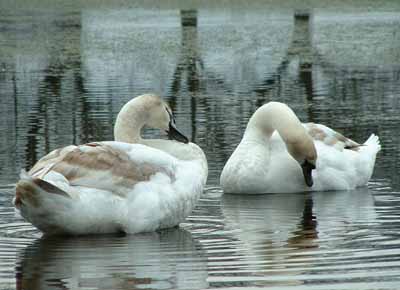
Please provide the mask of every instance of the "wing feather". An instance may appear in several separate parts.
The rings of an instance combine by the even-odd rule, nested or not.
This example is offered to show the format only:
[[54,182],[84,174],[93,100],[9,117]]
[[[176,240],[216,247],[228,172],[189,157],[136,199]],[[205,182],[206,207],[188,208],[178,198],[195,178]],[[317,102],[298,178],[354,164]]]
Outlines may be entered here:
[[162,173],[166,175],[173,181],[175,180],[174,171],[165,166],[144,160],[138,160],[130,157],[129,152],[122,149],[129,149],[134,150],[134,144],[129,144],[122,148],[119,146],[113,146],[111,142],[90,143],[78,146],[73,145],[59,149],[53,151],[41,159],[29,172],[31,176],[45,179],[47,174],[51,171],[57,172],[65,177],[68,181],[70,186],[82,186],[110,191],[119,195],[126,195],[127,189],[133,188],[135,184],[143,181],[147,181],[154,175],[158,173]]
[[325,144],[333,147],[341,151],[345,149],[353,150],[357,152],[362,145],[348,138],[328,127],[320,124],[310,123],[305,123],[304,126],[309,134],[314,140],[323,142]]

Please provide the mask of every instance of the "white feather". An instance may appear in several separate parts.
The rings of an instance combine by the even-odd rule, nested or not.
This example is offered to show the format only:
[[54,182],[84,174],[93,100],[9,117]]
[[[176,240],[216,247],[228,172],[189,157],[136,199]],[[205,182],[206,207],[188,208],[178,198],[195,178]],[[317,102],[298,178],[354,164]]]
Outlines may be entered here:
[[99,142],[76,146],[69,146],[55,150],[39,160],[29,173],[21,170],[21,180],[17,183],[14,203],[23,217],[44,232],[50,234],[56,233],[79,234],[122,232],[133,233],[146,232],[178,225],[190,214],[203,190],[207,177],[207,161],[202,150],[193,143],[185,144],[167,140],[143,140],[140,136],[140,129],[149,122],[161,129],[168,128],[169,117],[166,105],[160,98],[152,95],[145,95],[136,98],[124,106],[117,118],[116,130],[124,142],[115,141]]
[[[224,166],[220,181],[224,192],[233,193],[269,193],[315,191],[336,190],[347,190],[366,185],[372,175],[376,156],[380,149],[379,138],[373,134],[362,146],[327,127],[319,124],[301,124],[290,108],[281,103],[273,102],[260,107],[251,118],[241,141]],[[288,152],[288,144],[294,140],[301,143],[303,139],[313,140],[304,149],[314,150],[310,146],[314,147],[316,152],[315,170],[312,170],[312,178],[314,182],[311,188],[306,185],[300,163],[303,159],[294,157],[302,156],[302,152],[296,152],[297,156]],[[304,157],[308,156],[304,152]]]

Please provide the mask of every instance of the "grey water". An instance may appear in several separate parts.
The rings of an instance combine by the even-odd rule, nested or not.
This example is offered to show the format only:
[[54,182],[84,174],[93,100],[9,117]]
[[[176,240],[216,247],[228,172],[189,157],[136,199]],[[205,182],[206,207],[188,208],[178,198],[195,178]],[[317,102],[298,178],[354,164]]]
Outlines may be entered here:
[[[273,289],[400,289],[400,1],[289,1],[94,1],[0,0],[0,289]],[[12,206],[13,188],[22,168],[28,169],[43,155],[59,146],[112,139],[112,128],[116,115],[123,104],[132,97],[147,92],[159,93],[169,102],[175,114],[178,127],[205,150],[209,164],[208,185],[195,210],[179,228],[139,235],[61,238],[44,238],[41,233],[15,213]],[[361,143],[373,132],[380,136],[382,149],[378,155],[374,174],[368,186],[351,191],[245,196],[223,195],[217,181],[224,163],[240,140],[248,119],[258,106],[271,100],[287,102],[303,121],[322,123]],[[149,131],[146,136],[155,136],[159,132]]]

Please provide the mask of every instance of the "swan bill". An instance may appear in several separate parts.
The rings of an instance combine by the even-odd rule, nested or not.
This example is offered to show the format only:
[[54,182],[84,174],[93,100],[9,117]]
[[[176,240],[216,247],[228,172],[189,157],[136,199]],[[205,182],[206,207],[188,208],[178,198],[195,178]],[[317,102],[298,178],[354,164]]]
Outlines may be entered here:
[[172,122],[170,122],[169,125],[169,130],[167,131],[168,135],[168,138],[171,140],[175,140],[179,142],[185,143],[185,144],[189,143],[189,139],[184,135],[180,132],[178,130]]
[[313,169],[315,169],[315,165],[306,160],[305,160],[303,164],[301,165],[305,182],[308,187],[312,187],[313,183],[312,172]]

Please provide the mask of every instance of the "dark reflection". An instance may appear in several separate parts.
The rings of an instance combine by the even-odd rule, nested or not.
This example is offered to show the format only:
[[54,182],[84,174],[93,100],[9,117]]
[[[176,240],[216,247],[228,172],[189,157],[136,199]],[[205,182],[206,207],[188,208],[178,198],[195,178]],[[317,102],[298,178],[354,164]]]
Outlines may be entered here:
[[[364,57],[345,48],[352,44],[352,35],[369,50],[371,45],[364,39],[368,36],[360,25],[345,18],[340,27],[345,35],[341,36],[327,16],[318,14],[312,9],[297,10],[279,16],[287,26],[283,31],[268,28],[277,21],[262,22],[255,10],[251,10],[244,29],[239,25],[241,18],[228,25],[216,14],[198,9],[181,9],[174,20],[162,11],[152,13],[161,20],[165,17],[175,25],[147,27],[147,18],[143,16],[125,20],[125,25],[119,25],[119,17],[100,10],[95,17],[76,8],[76,10],[39,12],[23,22],[12,16],[3,24],[4,38],[8,46],[2,47],[0,85],[4,100],[2,130],[6,137],[1,146],[1,158],[4,169],[1,178],[14,183],[20,168],[28,168],[50,150],[63,145],[111,139],[113,121],[119,109],[129,96],[141,93],[148,83],[160,83],[157,78],[146,79],[147,70],[166,72],[165,94],[186,134],[203,148],[209,158],[210,184],[218,184],[219,174],[225,162],[240,140],[248,120],[252,113],[265,102],[275,100],[286,102],[292,106],[302,121],[315,121],[332,127],[361,143],[373,132],[380,133],[384,145],[377,165],[385,169],[381,174],[397,180],[394,168],[399,167],[394,149],[400,136],[394,128],[398,122],[396,111],[399,107],[396,96],[400,90],[398,85],[400,65],[393,61],[386,65],[364,66],[345,65],[342,59],[350,58],[347,54],[353,54],[351,60]],[[177,53],[159,54],[152,50],[129,50],[136,43],[144,43],[143,47],[164,47],[165,43],[173,42],[174,37],[178,40]],[[378,22],[388,34],[395,28],[378,16],[372,23]],[[121,85],[123,78],[118,76],[126,73],[125,79],[137,81],[126,88]],[[100,17],[111,25],[103,30],[96,29]],[[389,46],[388,51],[397,51],[389,47],[398,45],[396,37],[390,42],[382,42],[382,46]],[[163,31],[160,37],[142,37],[155,29]],[[349,43],[338,48],[335,38],[345,37]],[[126,64],[124,58],[141,60],[137,66],[149,65],[137,70],[135,62]],[[33,33],[35,49],[30,49],[29,42],[22,41]],[[232,52],[229,61],[219,62],[228,52]],[[113,70],[122,70],[115,78],[110,76]],[[262,43],[267,40],[270,47],[263,47]],[[20,57],[30,61],[17,62]],[[283,42],[279,36],[286,32]],[[381,35],[371,30],[377,38]],[[262,29],[266,30],[265,34],[259,34]]]
[[[124,103],[132,96],[151,91],[165,95],[173,108],[179,127],[204,149],[209,162],[209,185],[216,186],[223,166],[240,140],[252,113],[264,103],[273,100],[288,103],[303,122],[312,121],[324,124],[361,143],[372,133],[378,133],[382,144],[371,186],[379,188],[373,191],[364,189],[348,192],[253,196],[219,196],[221,190],[207,189],[205,196],[187,223],[199,245],[207,250],[208,266],[206,275],[191,242],[182,244],[173,237],[164,244],[161,238],[129,238],[83,239],[60,241],[39,240],[25,252],[17,270],[17,287],[31,283],[32,287],[65,288],[133,288],[137,287],[166,288],[183,285],[188,289],[204,287],[205,275],[213,286],[292,286],[304,283],[340,288],[340,283],[358,283],[368,278],[371,284],[357,284],[352,288],[365,289],[375,283],[398,282],[399,270],[398,206],[400,182],[399,125],[400,97],[400,25],[396,1],[388,0],[375,5],[377,11],[348,5],[326,9],[323,2],[318,8],[302,5],[303,10],[274,1],[236,6],[202,3],[195,8],[185,3],[164,3],[156,10],[143,2],[134,7],[125,3],[86,3],[82,6],[42,1],[22,1],[20,5],[1,3],[0,90],[0,184],[9,191],[6,199],[0,199],[2,218],[0,235],[9,237],[0,248],[2,279],[14,275],[9,246],[19,248],[18,236],[28,239],[38,233],[14,215],[11,205],[12,190],[21,168],[28,168],[50,150],[64,145],[111,139],[114,118]],[[195,283],[193,287],[182,282],[187,275]],[[84,286],[73,285],[80,278]],[[163,260],[155,260],[152,251]],[[161,265],[158,271],[150,265]]]
[[[176,105],[176,96],[181,89],[181,85],[185,85],[187,90],[190,94],[190,103],[192,132],[192,142],[196,142],[196,124],[197,100],[196,96],[200,86],[200,71],[204,66],[198,52],[197,21],[197,10],[180,10],[181,24],[181,49],[180,58],[177,64],[173,77],[171,88],[171,107],[174,109]],[[183,78],[187,78],[185,82],[183,82]]]
[[[307,10],[303,11],[295,11],[293,29],[287,53],[280,64],[272,75],[267,77],[261,84],[257,85],[255,91],[258,97],[256,103],[257,107],[261,106],[267,101],[274,97],[274,91],[279,99],[284,93],[284,87],[289,81],[296,82],[296,80],[289,80],[290,78],[288,69],[290,64],[296,60],[299,61],[298,68],[298,76],[297,85],[304,86],[306,99],[307,101],[312,102],[313,91],[312,68],[313,59],[311,37],[311,24],[310,19],[313,15]],[[311,114],[308,116],[310,121],[314,120]]]
[[[226,152],[222,151],[217,154],[215,148],[223,146],[226,142],[223,127],[219,126],[224,120],[224,116],[222,112],[224,105],[219,102],[218,98],[209,98],[210,95],[214,95],[217,91],[223,93],[231,93],[232,90],[226,82],[224,78],[218,75],[214,70],[212,66],[208,67],[204,64],[202,53],[199,42],[198,11],[193,9],[180,10],[181,42],[179,55],[168,92],[167,97],[173,109],[181,106],[185,106],[186,110],[177,114],[178,123],[181,118],[184,124],[190,118],[191,141],[201,144],[204,150],[208,153],[215,154],[214,160],[226,160],[228,156]],[[210,169],[217,172],[221,169],[218,167]],[[218,177],[213,175],[215,181]],[[178,116],[181,113],[182,117]]]
[[313,198],[307,194],[272,194],[255,196],[237,195],[231,195],[227,194],[222,197],[223,205],[223,213],[226,218],[228,223],[234,223],[243,230],[243,239],[259,244],[264,243],[270,245],[272,249],[276,244],[294,246],[301,248],[305,239],[318,239],[317,230],[317,221],[316,216],[313,212]]
[[173,84],[172,89],[177,92],[179,84],[176,83],[178,80],[181,81],[182,70],[186,70],[187,76],[187,80],[186,84],[189,92],[193,93],[195,94],[199,89],[199,79],[200,75],[199,70],[204,67],[203,62],[199,55],[198,50],[197,14],[197,10],[181,10],[180,13],[181,17],[182,35],[181,45],[182,49],[182,54],[184,59],[178,63],[178,69],[175,75],[177,75],[176,79]]
[[[229,272],[237,283],[232,282],[233,286],[243,285],[244,281],[252,281],[253,275],[257,277],[262,272],[264,278],[245,284],[249,286],[288,286],[299,285],[309,283],[305,277],[313,277],[315,270],[320,275],[328,274],[326,280],[333,284],[335,279],[329,280],[329,274],[332,269],[344,264],[357,270],[357,260],[364,259],[373,261],[374,255],[366,258],[363,253],[376,250],[373,241],[386,240],[384,232],[378,232],[377,220],[378,216],[374,208],[373,192],[366,187],[351,191],[313,193],[258,195],[222,195],[222,213],[225,219],[226,229],[240,229],[231,235],[238,240],[236,247],[242,249],[240,258],[243,262],[231,267]],[[359,255],[346,256],[343,261],[341,251],[345,252],[360,251]],[[213,287],[221,286],[219,282],[214,282]],[[252,269],[251,273],[245,270]],[[322,250],[324,258],[320,255]],[[225,277],[224,281],[230,281]]]
[[293,237],[288,239],[288,245],[295,247],[299,249],[306,248],[311,248],[318,247],[318,244],[313,242],[318,239],[318,235],[317,226],[318,225],[316,216],[313,212],[313,200],[311,196],[307,196],[305,200],[303,212],[301,220],[298,225],[298,229],[293,232]]
[[313,90],[313,51],[311,37],[312,39],[312,13],[308,10],[304,10],[302,11],[295,11],[294,16],[294,29],[292,33],[292,39],[288,51],[288,58],[293,61],[295,58],[298,62],[298,83],[304,88],[307,106],[306,107],[308,118],[306,121],[315,122],[316,120],[316,116],[313,110],[312,104],[314,95]]
[[[263,273],[264,277],[246,285],[250,286],[291,286],[305,283],[301,278],[296,277],[302,270],[293,269],[291,265],[301,255],[308,255],[308,252],[318,247],[317,221],[313,209],[313,200],[309,194],[298,194],[241,195],[223,195],[222,200],[222,210],[228,228],[236,228],[241,230],[232,235],[239,240],[239,247],[243,249],[242,258],[245,262],[232,269],[232,275],[237,271],[249,268],[254,270],[250,273],[243,273],[243,280],[247,275],[258,276],[257,272]],[[275,278],[283,275],[287,278],[275,280]],[[238,286],[235,282],[232,286]]]
[[[13,82],[13,94],[5,96],[14,98],[15,130],[17,138],[17,150],[25,149],[25,153],[19,152],[24,155],[25,163],[23,167],[30,168],[43,154],[48,152],[61,143],[62,144],[77,143],[76,129],[78,125],[76,113],[80,111],[80,96],[84,94],[83,81],[81,75],[81,59],[80,50],[81,28],[81,18],[79,13],[67,14],[59,13],[59,20],[53,22],[51,28],[48,23],[39,17],[32,19],[32,27],[37,27],[53,36],[48,39],[44,40],[47,47],[51,48],[48,52],[48,61],[41,69],[39,76],[37,71],[32,71],[32,76],[21,75],[20,68],[11,69],[12,65],[7,63],[10,59],[4,59],[6,69],[2,72],[6,76],[10,75]],[[31,79],[36,83],[26,92],[25,84]],[[4,30],[7,36],[13,29],[11,25]],[[12,23],[17,27],[27,24],[21,23]],[[90,112],[91,108],[84,108],[84,112]],[[78,127],[88,128],[87,124],[83,124]],[[23,31],[22,35],[29,34],[29,31]],[[37,58],[31,61],[36,66]],[[42,53],[38,47],[38,54]],[[37,42],[42,41],[38,38]]]
[[[63,132],[59,130],[61,123],[58,117],[63,114],[61,104],[66,101],[70,102],[73,107],[78,103],[79,95],[84,93],[82,86],[74,86],[71,95],[64,95],[63,87],[71,82],[68,75],[71,75],[72,81],[76,84],[82,83],[81,76],[80,46],[81,30],[81,19],[80,14],[76,14],[72,18],[67,15],[60,15],[60,20],[54,21],[54,25],[53,29],[57,32],[51,43],[53,48],[50,52],[49,57],[49,61],[43,72],[43,78],[37,83],[37,102],[33,111],[29,113],[28,119],[31,120],[27,134],[28,138],[26,147],[27,153],[27,159],[26,168],[29,169],[43,154],[48,152],[54,148],[55,135]],[[75,108],[69,116],[69,120],[63,124],[62,129],[70,128],[73,130],[68,132],[73,137],[65,140],[67,144],[74,144],[77,138],[75,130],[76,124]],[[63,53],[63,60],[59,55]],[[61,100],[66,97],[68,100]],[[70,126],[67,125],[72,122]]]
[[22,254],[16,270],[16,289],[75,289],[79,288],[102,289],[152,289],[156,288],[171,289],[198,289],[207,287],[205,269],[206,265],[195,245],[189,233],[180,229],[172,229],[157,233],[153,233],[122,237],[112,236],[81,237],[71,238],[43,238],[38,240],[26,249]]
[[176,101],[174,96],[181,90],[182,82],[182,78],[187,77],[186,81],[183,85],[187,86],[189,92],[196,93],[199,88],[199,69],[203,66],[202,61],[198,54],[197,41],[197,10],[180,10],[181,24],[181,49],[180,58],[176,66],[172,81],[171,90],[171,104],[173,108]]
[[[295,28],[293,33],[292,48],[291,52],[289,48],[289,53],[296,54],[299,58],[299,79],[304,87],[307,101],[311,103],[313,100],[313,82],[312,69],[313,63],[312,56],[311,29],[311,23],[310,19],[312,16],[309,11],[299,11],[295,13],[295,22],[294,24]],[[308,113],[309,121],[314,121],[315,117],[313,116],[312,107],[308,106]]]
[[[389,177],[397,183],[397,175],[393,174],[399,163],[394,150],[400,135],[396,133],[399,85],[398,40],[396,29],[400,25],[396,19],[379,14],[362,24],[345,15],[337,23],[334,15],[314,9],[279,11],[260,17],[255,7],[249,9],[245,20],[240,13],[232,15],[232,22],[226,23],[223,11],[212,11],[182,7],[174,17],[162,10],[145,12],[161,21],[149,27],[147,18],[135,10],[128,14],[133,18],[124,18],[104,10],[81,10],[78,6],[73,8],[26,11],[8,11],[2,23],[2,33],[5,45],[0,50],[0,87],[4,104],[1,112],[4,119],[1,129],[6,137],[1,146],[2,180],[14,182],[20,168],[28,168],[39,158],[56,147],[74,143],[112,139],[112,123],[120,107],[130,96],[140,93],[151,84],[161,83],[155,76],[165,76],[164,92],[176,112],[177,120],[210,157],[210,184],[217,184],[219,172],[240,139],[250,116],[262,104],[271,100],[279,100],[290,104],[302,120],[323,123],[362,143],[372,131],[381,134],[384,147],[377,165],[385,169],[381,174]],[[130,50],[137,43],[144,47],[160,47],[160,50]],[[379,45],[368,40],[371,36],[382,40],[389,35],[395,35],[388,41],[379,41]],[[174,43],[178,39],[176,53],[167,51],[166,44]],[[162,32],[159,37],[143,37],[158,29]],[[98,19],[103,19],[110,25],[102,27]],[[364,50],[350,49],[360,43]],[[136,81],[125,86],[124,79]],[[365,52],[371,56],[367,60],[364,56]],[[121,19],[125,19],[123,25],[118,24]],[[168,25],[162,26],[164,18]],[[113,75],[113,69],[119,72]]]

